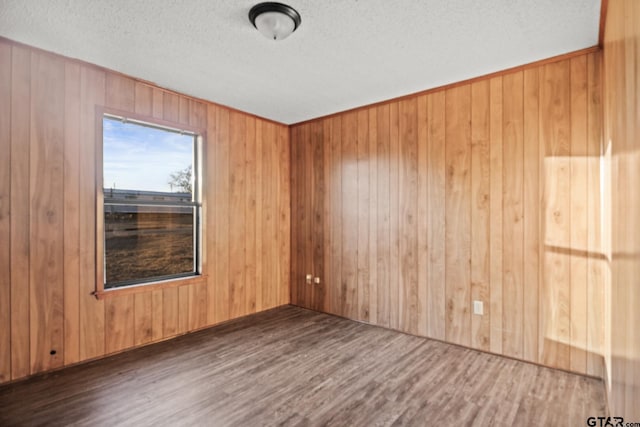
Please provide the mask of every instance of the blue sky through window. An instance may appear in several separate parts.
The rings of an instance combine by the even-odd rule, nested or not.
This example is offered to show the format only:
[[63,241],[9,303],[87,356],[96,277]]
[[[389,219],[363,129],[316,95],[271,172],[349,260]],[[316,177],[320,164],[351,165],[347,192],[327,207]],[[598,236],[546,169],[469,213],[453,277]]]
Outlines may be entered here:
[[132,123],[124,123],[119,120],[106,117],[103,120],[103,178],[104,188],[169,192],[178,190],[169,186],[170,174],[183,170],[193,163],[194,136],[188,134],[182,135],[178,133],[148,127]]

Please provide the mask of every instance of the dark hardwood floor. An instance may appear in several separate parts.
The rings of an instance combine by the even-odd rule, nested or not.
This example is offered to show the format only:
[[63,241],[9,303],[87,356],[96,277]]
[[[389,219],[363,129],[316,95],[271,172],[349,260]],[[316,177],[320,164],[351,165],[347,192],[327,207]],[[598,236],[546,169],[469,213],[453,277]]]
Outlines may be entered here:
[[587,416],[605,416],[604,388],[601,381],[533,365],[290,306],[286,306],[223,324],[213,328],[25,381],[0,387],[0,426],[28,425],[147,426],[170,425],[218,426],[295,425],[368,426],[375,425],[521,425],[586,425]]

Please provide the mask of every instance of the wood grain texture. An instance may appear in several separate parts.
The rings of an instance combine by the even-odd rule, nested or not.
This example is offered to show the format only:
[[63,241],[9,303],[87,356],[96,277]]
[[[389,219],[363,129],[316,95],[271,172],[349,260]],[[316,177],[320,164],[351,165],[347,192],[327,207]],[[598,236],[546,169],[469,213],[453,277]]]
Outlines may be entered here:
[[[390,325],[390,234],[390,109],[388,105],[375,108],[377,126],[376,139],[377,151],[377,198],[378,199],[376,229],[375,233],[377,253],[376,271],[377,279],[377,324],[387,327]],[[339,261],[332,259],[337,269],[341,267]],[[331,161],[338,163],[341,159],[333,157]]]
[[428,110],[427,95],[416,98],[417,106],[417,172],[417,192],[416,196],[417,214],[415,220],[417,232],[416,238],[417,242],[417,298],[419,302],[416,312],[417,327],[416,333],[423,336],[427,333],[429,322],[428,315],[429,311],[428,294],[429,250],[428,232],[429,228],[425,220],[428,216],[429,211],[428,200],[428,184],[429,148],[428,142],[429,138],[427,116],[428,118]]
[[[97,143],[83,143],[80,147],[80,232],[79,236],[80,268],[80,360],[92,359],[103,356],[105,352],[105,312],[104,301],[95,299],[92,294],[96,288],[96,185],[95,159],[97,149]],[[81,72],[81,94],[80,133],[81,141],[93,141],[97,138],[95,105],[103,105],[105,101],[105,90],[106,78],[104,72],[82,67]]]
[[245,147],[245,165],[244,169],[245,177],[244,207],[245,211],[245,237],[244,246],[245,252],[244,263],[245,285],[245,298],[243,310],[244,313],[254,313],[256,310],[256,286],[260,279],[256,273],[256,233],[257,219],[256,214],[257,196],[256,187],[257,183],[256,178],[256,164],[257,160],[256,143],[256,120],[252,117],[245,117],[245,133],[244,137]]
[[[10,209],[11,201],[11,103],[4,101],[0,107],[0,151],[5,154],[0,158],[0,269],[3,273],[0,278],[0,324],[4,325],[0,330],[0,382],[11,380],[11,213]],[[0,45],[0,99],[11,100],[11,48],[6,45]]]
[[311,243],[312,247],[311,252],[312,256],[309,263],[310,271],[314,278],[318,278],[321,283],[314,283],[309,286],[311,298],[311,306],[320,311],[324,305],[326,290],[324,271],[324,258],[325,236],[324,232],[326,216],[324,207],[326,190],[324,176],[324,146],[323,127],[322,123],[312,123],[310,126],[310,154],[314,162],[314,166],[311,176],[311,184],[310,193],[312,196],[312,210],[310,217],[312,221],[311,230]]
[[429,209],[427,219],[428,230],[427,235],[429,253],[427,302],[428,306],[428,327],[427,336],[443,340],[445,339],[446,296],[445,287],[445,225],[446,221],[445,200],[446,191],[445,186],[446,179],[445,160],[445,91],[427,95],[428,154],[428,191],[427,196]]
[[446,220],[445,231],[445,260],[446,308],[445,337],[447,341],[463,345],[470,345],[471,341],[470,327],[471,323],[470,297],[471,229],[471,115],[471,93],[470,86],[463,86],[445,91],[445,112],[446,116],[445,135],[446,188],[445,197]]
[[[370,274],[371,268],[369,262],[369,226],[370,204],[370,183],[369,124],[369,115],[367,110],[358,111],[357,120],[357,204],[357,303],[357,311],[356,318],[363,321],[369,321],[370,315],[370,287],[371,281]],[[318,255],[324,251],[314,244],[314,257],[314,261],[318,261]],[[321,191],[324,186],[319,187],[318,183],[314,182],[313,191]],[[315,145],[322,147],[323,140],[316,140]],[[314,215],[318,222],[322,222],[322,217]],[[317,159],[318,155],[313,157]]]
[[80,84],[80,65],[65,63],[64,155],[63,172],[64,178],[63,211],[64,231],[63,251],[64,263],[63,267],[64,323],[64,364],[72,364],[80,361],[80,333],[79,310],[80,288],[79,218],[80,190],[80,128],[79,124],[81,91]]
[[[369,261],[369,322],[373,323],[377,323],[378,309],[378,288],[379,284],[377,276],[378,270],[377,264],[378,262],[377,231],[378,217],[378,158],[377,154],[378,146],[378,126],[377,122],[378,118],[376,109],[368,109],[368,144],[369,154],[368,158],[369,166],[369,213],[368,217],[369,221],[368,237]],[[330,286],[327,291],[331,290]]]
[[584,319],[588,319],[587,294],[587,274],[588,240],[587,207],[589,200],[589,195],[587,185],[587,81],[587,56],[572,58],[570,63],[571,69],[571,205],[571,330],[571,369],[575,371],[586,372],[587,354],[587,338],[588,328],[583,325]]
[[11,259],[11,379],[23,377],[30,374],[30,326],[29,272],[30,253],[29,246],[30,236],[29,225],[30,221],[29,184],[30,164],[29,160],[30,150],[30,105],[23,100],[30,98],[31,63],[31,53],[28,49],[11,47],[11,148],[10,152],[11,164],[16,166],[11,167],[11,197],[10,201],[11,217],[10,243]]
[[503,224],[503,278],[502,282],[503,314],[503,341],[502,350],[504,354],[518,358],[523,358],[524,320],[523,316],[524,306],[524,260],[523,245],[524,241],[523,208],[523,171],[524,161],[523,154],[524,150],[523,131],[523,72],[503,76]]
[[[489,149],[490,133],[489,111],[490,91],[489,81],[482,81],[472,84],[471,89],[471,235],[471,269],[470,273],[471,287],[471,300],[476,301],[488,302],[490,295],[490,239],[489,235],[490,207],[490,153]],[[483,315],[471,314],[471,346],[488,351],[490,347],[490,305],[486,304]]]
[[[606,402],[601,381],[492,355],[294,307],[281,308],[235,320],[201,332],[127,352],[101,361],[71,368],[56,374],[0,387],[0,425],[90,425],[94,426],[155,424],[218,425],[350,425],[359,426],[424,425],[435,418],[445,425],[553,425],[560,419],[570,425],[584,425],[587,417],[606,412]],[[173,404],[159,404],[159,400],[170,397]],[[100,401],[100,410],[95,409],[96,399]]]
[[[605,203],[604,190],[601,179],[604,175],[604,169],[601,165],[601,161],[604,157],[602,127],[602,121],[597,119],[603,115],[602,96],[602,53],[588,55],[588,97],[587,101],[588,121],[587,135],[588,181],[587,185],[588,191],[588,267],[587,300],[589,316],[588,320],[587,355],[587,372],[592,375],[602,377],[604,364],[602,358],[605,348],[604,336],[605,326],[605,308],[602,303],[605,299],[605,284],[607,268],[605,254],[603,219],[610,217],[604,215],[602,207]],[[591,191],[596,188],[600,191]]]
[[64,138],[64,88],[65,75],[64,60],[46,55],[31,53],[32,74],[31,91],[29,183],[30,205],[29,242],[30,262],[28,271],[30,308],[30,359],[31,373],[44,371],[62,366],[64,362],[64,321],[63,244],[64,228],[63,213],[64,208],[62,198],[56,195],[58,189],[63,188]]
[[389,231],[390,235],[389,258],[389,326],[394,329],[399,329],[400,314],[399,303],[399,295],[401,291],[399,282],[401,265],[400,254],[400,225],[399,196],[400,154],[399,116],[399,103],[389,103]]
[[503,241],[503,98],[503,77],[495,77],[490,80],[490,209],[489,237],[490,255],[490,350],[495,353],[501,354],[503,349]]
[[246,195],[245,176],[245,142],[246,136],[245,117],[236,112],[230,112],[229,170],[229,205],[228,210],[229,220],[229,235],[234,237],[229,240],[229,246],[224,249],[229,251],[229,318],[237,317],[246,312],[246,295],[245,282],[246,278],[245,265],[245,252],[246,242],[244,238],[246,231],[245,199]]
[[342,172],[342,208],[341,212],[342,216],[342,302],[344,306],[343,312],[350,318],[358,318],[357,311],[358,296],[357,279],[358,208],[357,139],[357,115],[353,113],[345,116],[342,122],[341,146],[342,150],[341,162]]
[[400,168],[399,181],[399,228],[400,250],[400,267],[398,304],[399,310],[399,329],[414,334],[418,333],[422,305],[426,304],[426,301],[420,299],[418,275],[418,159],[417,98],[412,98],[399,102],[399,127],[400,143],[399,164]]
[[215,284],[213,289],[215,294],[214,300],[215,310],[214,324],[229,318],[229,272],[230,256],[229,249],[230,245],[229,224],[229,195],[230,173],[229,167],[230,159],[230,140],[229,136],[230,112],[213,106],[208,107],[215,110],[216,124],[212,142],[215,146],[215,155],[216,163],[215,167],[216,175],[214,184],[215,188],[214,204],[216,212],[215,217],[215,244],[214,249],[216,261],[216,267],[214,279]]
[[[289,128],[236,112],[231,116],[228,109],[177,95],[127,77],[3,40],[0,44],[0,92],[6,101],[0,109],[0,145],[5,153],[0,164],[0,199],[0,266],[10,265],[0,282],[0,319],[6,326],[0,333],[0,368],[1,383],[160,340],[228,320],[231,306],[235,317],[255,312],[258,294],[267,296],[261,309],[287,303],[288,273],[282,271],[289,266]],[[203,256],[203,270],[208,280],[177,288],[158,289],[98,300],[92,295],[103,266],[97,263],[96,236],[101,217],[96,215],[101,147],[97,113],[99,107],[108,107],[152,121],[158,119],[175,123],[175,127],[192,126],[203,130]],[[262,228],[265,221],[257,212],[269,214],[269,226],[259,249],[246,234]],[[267,267],[263,281],[257,278],[258,259]],[[236,202],[243,214],[231,216],[230,201]],[[233,271],[233,301],[230,297],[229,271]],[[230,241],[234,241],[233,252],[246,255],[230,258]],[[233,180],[235,186],[233,196],[229,184]],[[245,181],[243,186],[236,185],[239,178]],[[230,170],[230,161],[239,168]],[[249,127],[255,131],[251,140]],[[230,270],[229,259],[235,260]]]
[[278,281],[277,285],[278,293],[278,298],[275,305],[290,304],[290,293],[289,289],[291,284],[290,272],[291,256],[290,244],[291,240],[291,199],[290,170],[291,166],[290,147],[290,135],[289,128],[284,126],[275,126],[276,131],[275,142],[278,150],[277,157],[277,180],[277,203],[278,219],[276,225],[278,252],[276,256],[278,264]]
[[539,81],[537,69],[524,70],[523,83],[524,87],[523,126],[524,149],[523,182],[524,239],[523,250],[524,260],[523,273],[524,297],[523,320],[524,324],[523,337],[523,359],[538,363],[538,323],[540,276],[540,255],[541,251],[540,232],[540,171],[541,161],[538,142],[539,136]]
[[109,298],[105,302],[105,351],[107,354],[117,352],[134,346],[135,339],[134,334],[134,295],[127,295]]
[[[300,194],[293,203],[292,231],[303,243],[308,220],[330,224],[321,252],[315,244],[306,252],[304,244],[292,252],[292,271],[306,271],[310,258],[322,258],[331,279],[325,281],[328,302],[304,304],[304,296],[297,304],[358,320],[582,373],[597,372],[602,360],[603,331],[594,323],[603,316],[601,256],[585,246],[600,228],[599,213],[598,154],[586,160],[587,139],[594,153],[598,152],[600,121],[597,93],[600,78],[594,62],[586,55],[503,74],[450,89],[390,102],[291,127],[291,149],[301,151],[292,160],[292,194]],[[323,160],[318,162],[317,137],[311,130],[316,123],[322,123]],[[314,209],[318,198],[305,199],[306,193],[325,191],[324,210]],[[483,301],[484,315],[472,314],[472,301]],[[316,187],[312,178],[319,173],[315,168],[324,170],[322,189]],[[312,220],[305,217],[304,212],[314,212]],[[317,153],[309,158],[307,148]]]
[[523,317],[524,321],[523,352],[523,358],[532,362],[538,362],[538,319],[540,287],[540,254],[541,250],[540,241],[540,148],[538,143],[540,123],[539,118],[540,105],[539,99],[540,87],[537,69],[524,70],[524,104],[523,108],[524,118],[523,126],[524,148],[524,168],[523,175],[524,196],[523,200],[524,218],[524,244],[523,248],[524,262],[523,270],[524,274],[523,282],[524,288],[524,308]]
[[541,233],[544,244],[543,273],[543,285],[541,291],[539,346],[540,362],[568,369],[570,368],[570,331],[571,315],[570,258],[571,243],[570,239],[571,221],[570,202],[571,198],[570,93],[570,63],[565,61],[544,66],[540,71],[540,145],[543,158],[543,189],[541,214],[543,227]]
[[[605,271],[610,271],[610,278],[605,278],[605,299],[608,303],[605,317],[606,333],[605,350],[610,408],[611,412],[630,420],[640,419],[640,408],[637,403],[640,399],[640,337],[636,328],[640,321],[640,289],[638,285],[640,270],[640,197],[637,184],[640,179],[640,124],[638,118],[640,111],[640,83],[638,79],[638,68],[640,61],[638,39],[640,35],[640,8],[637,1],[630,0],[608,1],[604,41],[603,77],[604,133],[602,152],[605,159],[602,170],[605,181],[603,223],[610,225],[610,229],[603,228],[604,257],[611,262],[604,265]],[[600,296],[595,283],[590,282],[593,297]],[[591,138],[597,137],[598,128],[590,129]],[[591,67],[595,74],[599,74],[595,65]],[[592,153],[596,145],[591,141]],[[598,266],[596,260],[591,267]],[[591,242],[597,245],[597,238]]]

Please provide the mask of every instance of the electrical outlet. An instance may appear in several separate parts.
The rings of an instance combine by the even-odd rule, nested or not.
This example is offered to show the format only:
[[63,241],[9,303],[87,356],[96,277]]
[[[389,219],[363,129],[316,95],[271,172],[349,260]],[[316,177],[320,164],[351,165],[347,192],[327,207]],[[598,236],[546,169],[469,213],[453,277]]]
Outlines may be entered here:
[[479,315],[483,315],[483,302],[481,301],[474,300],[473,303],[473,308],[474,314]]

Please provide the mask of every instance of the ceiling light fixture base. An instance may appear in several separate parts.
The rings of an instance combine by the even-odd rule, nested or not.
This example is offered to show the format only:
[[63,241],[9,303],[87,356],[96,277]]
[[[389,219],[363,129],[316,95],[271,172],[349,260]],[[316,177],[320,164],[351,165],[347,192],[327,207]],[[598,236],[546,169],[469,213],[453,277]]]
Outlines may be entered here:
[[265,37],[274,40],[282,40],[287,37],[297,29],[301,23],[301,16],[296,10],[289,6],[281,3],[273,2],[265,2],[253,6],[249,12],[249,20]]

